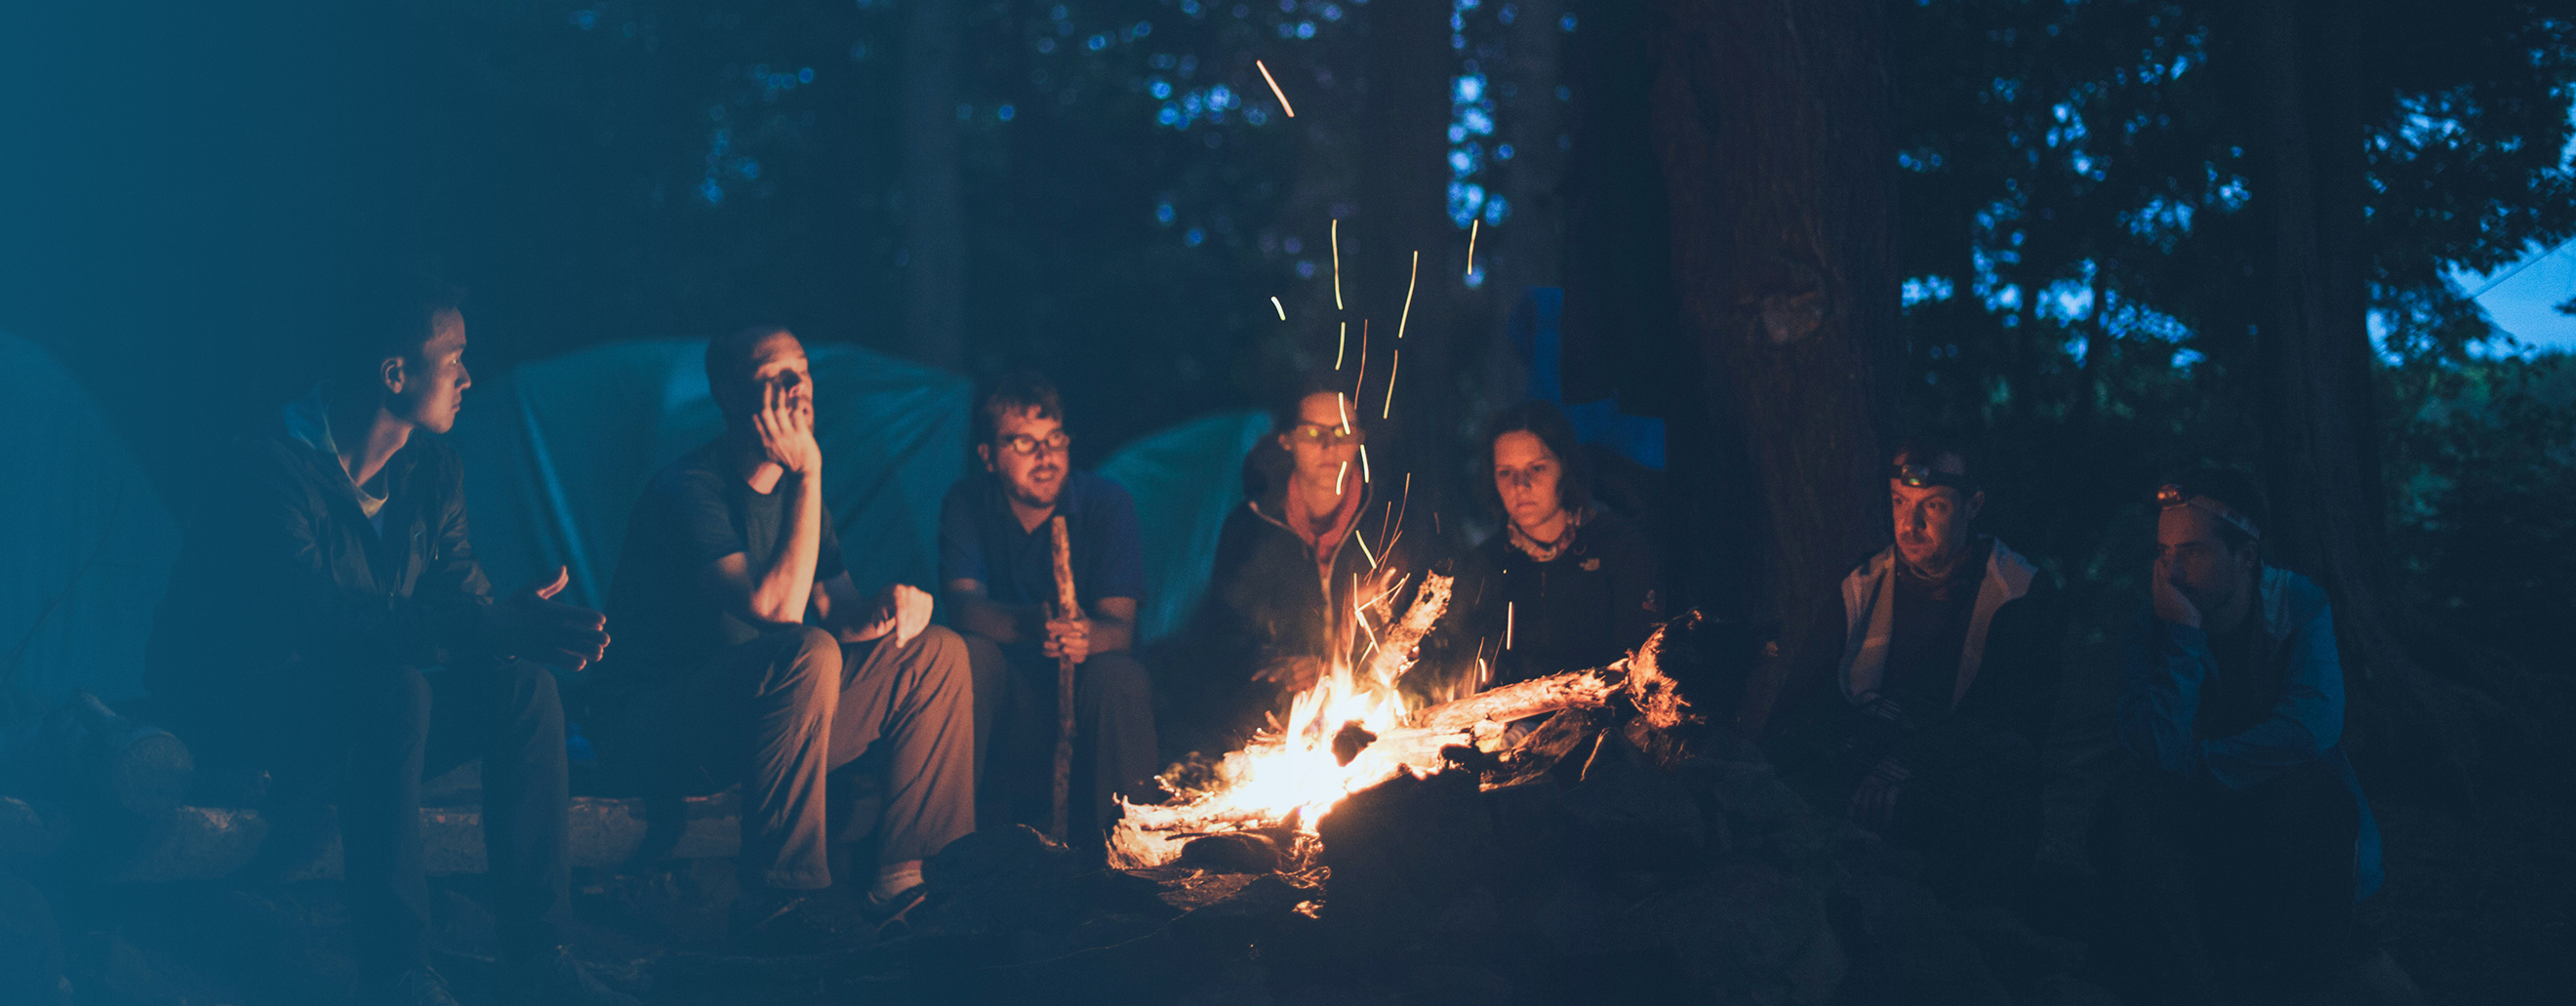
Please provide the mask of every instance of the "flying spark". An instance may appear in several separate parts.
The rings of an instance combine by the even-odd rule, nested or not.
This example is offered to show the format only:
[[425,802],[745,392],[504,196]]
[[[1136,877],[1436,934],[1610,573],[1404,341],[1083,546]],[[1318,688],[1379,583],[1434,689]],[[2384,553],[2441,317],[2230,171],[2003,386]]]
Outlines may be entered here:
[[1336,391],[1336,399],[1337,413],[1340,418],[1340,428],[1343,433],[1348,434],[1350,427],[1344,396]]
[[1360,544],[1364,555],[1369,561],[1373,571],[1378,567],[1379,561],[1369,550],[1364,536],[1354,535],[1351,539]]
[[1507,651],[1512,648],[1515,613],[1514,602],[1507,602],[1507,619],[1506,634],[1502,649]]
[[1295,115],[1293,108],[1275,80],[1262,62],[1256,58],[1256,66],[1281,104],[1283,111],[1287,117],[1293,119]]
[[1347,470],[1349,462],[1345,461],[1341,463],[1340,469],[1337,473],[1336,492],[1337,497],[1343,494],[1344,485],[1346,481]]
[[1359,455],[1363,469],[1363,479],[1364,483],[1371,481],[1370,469],[1366,447],[1363,443],[1359,450]]
[[1339,371],[1342,367],[1347,345],[1347,321],[1340,322],[1339,337],[1337,344],[1337,349],[1335,370]]
[[1390,417],[1392,398],[1395,386],[1395,378],[1400,366],[1400,349],[1393,354],[1387,381],[1387,392],[1385,402],[1382,408],[1382,419]]
[[1467,261],[1466,274],[1471,280],[1475,271],[1473,263],[1476,238],[1481,220],[1471,221],[1471,232],[1470,243],[1467,254]]
[[1417,249],[1412,256],[1412,272],[1409,276],[1407,293],[1402,315],[1400,316],[1398,337],[1400,341],[1404,336],[1405,326],[1409,318],[1410,305],[1413,295],[1415,282],[1418,278],[1419,253]]
[[1283,321],[1287,320],[1285,316],[1284,308],[1276,295],[1270,297],[1280,320]]
[[1338,245],[1338,218],[1331,220],[1331,235],[1333,286],[1336,300],[1336,311],[1344,309],[1339,278]]

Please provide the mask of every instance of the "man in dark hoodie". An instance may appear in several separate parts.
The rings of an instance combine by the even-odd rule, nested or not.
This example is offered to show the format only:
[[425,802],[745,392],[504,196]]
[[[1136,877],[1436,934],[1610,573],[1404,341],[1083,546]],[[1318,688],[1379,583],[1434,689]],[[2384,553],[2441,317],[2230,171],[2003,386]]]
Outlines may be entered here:
[[1356,662],[1366,637],[1352,623],[1353,596],[1371,596],[1398,575],[1420,576],[1420,543],[1405,541],[1406,500],[1380,485],[1402,485],[1400,474],[1381,484],[1365,450],[1369,432],[1358,407],[1343,391],[1325,389],[1304,392],[1279,418],[1279,434],[1247,461],[1247,503],[1228,517],[1221,531],[1206,603],[1195,631],[1197,660],[1176,677],[1190,706],[1176,726],[1190,739],[1227,750],[1271,711],[1282,709],[1284,698],[1311,687],[1338,659]]
[[147,680],[173,728],[211,764],[273,770],[270,811],[313,820],[322,800],[335,795],[365,1003],[454,1004],[427,958],[428,903],[418,816],[422,779],[479,755],[483,759],[484,835],[502,939],[513,973],[503,986],[532,1003],[634,1003],[601,984],[563,949],[569,919],[566,748],[556,681],[538,662],[576,669],[601,656],[608,639],[600,614],[551,600],[565,575],[495,602],[468,538],[460,459],[438,436],[451,429],[470,379],[461,358],[467,339],[456,290],[404,276],[363,294],[346,372],[287,408],[241,446],[201,494],[147,656]]
[[2059,681],[2058,624],[2052,592],[2033,564],[1972,525],[1987,501],[1961,448],[1925,437],[1907,442],[1892,458],[1888,480],[1896,541],[1851,572],[1808,638],[1803,665],[1793,671],[1771,742],[1785,766],[1820,774],[1857,821],[1924,853],[1930,885],[1950,900],[2010,899],[2036,853],[2041,823],[2038,750],[2045,740]]

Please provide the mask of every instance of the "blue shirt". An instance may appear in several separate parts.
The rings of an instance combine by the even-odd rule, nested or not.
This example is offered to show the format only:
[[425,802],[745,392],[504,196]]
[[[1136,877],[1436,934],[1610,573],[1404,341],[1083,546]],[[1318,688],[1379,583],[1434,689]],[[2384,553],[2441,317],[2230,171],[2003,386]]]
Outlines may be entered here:
[[[940,526],[940,583],[974,579],[984,584],[988,598],[1005,605],[1051,604],[1055,598],[1051,534],[1045,521],[1033,531],[1025,530],[1011,509],[999,477],[989,472],[970,475],[953,485],[943,501]],[[1055,513],[1066,518],[1077,599],[1088,610],[1104,598],[1125,597],[1142,603],[1146,587],[1140,530],[1132,497],[1117,483],[1089,472],[1069,471]]]

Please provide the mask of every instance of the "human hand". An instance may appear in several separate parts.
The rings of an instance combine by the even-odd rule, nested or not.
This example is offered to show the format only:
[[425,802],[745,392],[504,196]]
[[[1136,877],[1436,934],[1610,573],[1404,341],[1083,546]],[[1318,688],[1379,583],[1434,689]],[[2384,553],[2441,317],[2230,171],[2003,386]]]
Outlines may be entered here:
[[2151,590],[2154,613],[2159,620],[2173,624],[2193,628],[2200,628],[2202,624],[2201,614],[2196,606],[2180,592],[2170,579],[2171,558],[2159,556],[2153,567]]
[[1044,625],[1045,638],[1042,644],[1042,652],[1047,656],[1079,664],[1087,660],[1089,652],[1088,634],[1091,621],[1078,615],[1070,618],[1051,618]]
[[804,392],[781,388],[778,384],[764,384],[762,388],[762,406],[752,417],[755,430],[769,460],[800,476],[811,476],[819,472],[821,461],[820,450],[813,434],[812,400]]
[[1252,674],[1252,680],[1276,683],[1289,694],[1301,693],[1313,687],[1323,674],[1325,664],[1319,659],[1308,655],[1280,659],[1257,670]]
[[891,624],[897,646],[907,645],[927,627],[934,611],[935,601],[930,593],[914,586],[899,583],[888,586],[877,598],[877,625]]
[[484,609],[484,633],[487,646],[497,655],[520,658],[576,671],[601,658],[610,639],[605,629],[605,617],[599,612],[552,600],[568,584],[568,570],[561,566],[551,581],[538,581]]
[[1893,757],[1885,759],[1865,777],[1857,788],[1850,802],[1849,811],[1855,822],[1873,830],[1884,830],[1893,820],[1897,798],[1904,781],[1910,778],[1910,771]]

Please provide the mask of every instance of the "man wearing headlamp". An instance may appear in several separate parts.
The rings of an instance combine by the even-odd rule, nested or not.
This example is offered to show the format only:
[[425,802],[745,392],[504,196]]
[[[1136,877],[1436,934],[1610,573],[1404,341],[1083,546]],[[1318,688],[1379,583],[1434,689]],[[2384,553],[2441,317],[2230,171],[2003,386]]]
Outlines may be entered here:
[[2142,764],[2112,789],[2105,830],[2114,869],[2142,932],[2134,942],[2142,976],[2184,999],[2203,999],[2218,985],[2263,975],[2294,980],[2352,962],[2353,904],[2381,881],[2376,827],[2340,745],[2345,690],[2326,593],[2308,578],[2262,562],[2263,500],[2249,479],[2223,471],[2162,484],[2156,495],[2158,544],[2149,610],[2141,613],[2124,649],[2123,688],[2115,708],[2119,740]]
[[1922,437],[1905,444],[1892,459],[1889,476],[1895,542],[1852,571],[1839,585],[1839,604],[1810,631],[1806,665],[1794,671],[1773,744],[1785,765],[1814,772],[1846,800],[1855,820],[1926,854],[1927,882],[1950,899],[2012,898],[2037,849],[2040,826],[2038,747],[2044,741],[2058,689],[2060,625],[2050,591],[2035,565],[1972,526],[1986,501],[1961,448]]

